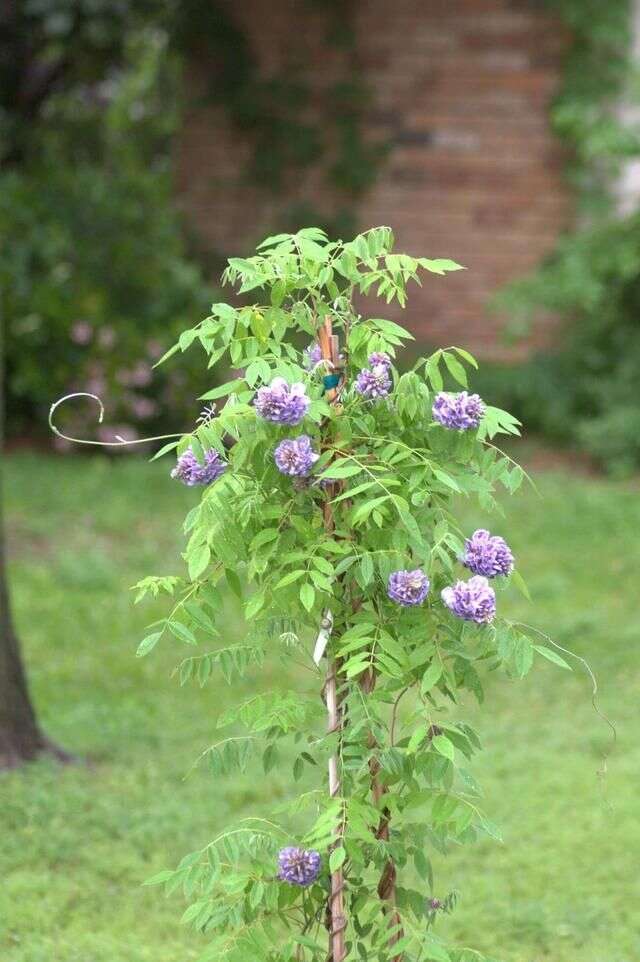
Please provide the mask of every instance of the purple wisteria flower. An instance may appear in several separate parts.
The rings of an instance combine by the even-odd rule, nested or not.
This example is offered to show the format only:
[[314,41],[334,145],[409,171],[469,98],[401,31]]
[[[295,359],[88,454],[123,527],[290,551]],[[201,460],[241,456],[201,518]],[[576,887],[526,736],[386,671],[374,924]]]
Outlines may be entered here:
[[317,453],[313,451],[310,438],[305,434],[297,438],[284,440],[275,448],[274,459],[278,470],[284,474],[301,477],[306,477],[319,457]]
[[313,370],[322,360],[322,351],[320,345],[316,342],[312,342],[303,350],[303,366],[308,370]]
[[496,605],[495,592],[484,576],[474,576],[466,582],[458,581],[452,586],[445,587],[440,594],[444,603],[457,617],[480,624],[489,623],[493,620],[496,612]]
[[227,462],[222,459],[218,451],[212,448],[205,452],[205,465],[200,464],[191,448],[182,453],[178,458],[176,466],[171,473],[171,477],[179,479],[187,486],[206,485],[210,484],[218,479],[228,467]]
[[355,390],[362,396],[367,399],[374,400],[388,396],[390,392],[392,382],[389,372],[389,366],[385,364],[377,364],[370,369],[367,368],[360,371],[356,379],[355,386]]
[[460,557],[460,561],[475,574],[491,578],[501,575],[509,575],[514,567],[514,557],[510,548],[503,538],[498,536],[493,536],[486,529],[477,529],[471,537],[465,540],[465,552]]
[[279,872],[277,878],[290,884],[305,887],[311,885],[318,878],[321,868],[321,856],[317,851],[304,849],[296,847],[286,847],[279,852],[278,859]]
[[290,386],[283,378],[277,377],[272,381],[270,386],[264,386],[258,389],[254,402],[254,406],[258,414],[265,419],[274,422],[293,426],[301,422],[307,412],[311,402],[306,393],[305,384],[298,382]]
[[403,606],[412,606],[422,604],[430,590],[430,581],[422,570],[416,569],[411,571],[401,570],[391,573],[388,580],[387,592],[390,599]]
[[380,365],[389,368],[391,367],[391,358],[385,352],[377,351],[371,353],[368,358],[368,363],[371,368]]
[[433,404],[432,413],[434,419],[446,428],[461,431],[478,427],[485,413],[485,406],[479,395],[475,394],[470,395],[465,391],[455,394],[441,392],[437,395]]

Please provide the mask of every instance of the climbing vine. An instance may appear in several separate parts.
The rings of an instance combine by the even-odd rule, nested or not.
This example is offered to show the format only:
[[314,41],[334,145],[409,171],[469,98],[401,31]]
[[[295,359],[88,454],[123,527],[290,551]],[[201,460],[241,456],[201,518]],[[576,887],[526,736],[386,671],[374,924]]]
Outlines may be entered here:
[[[453,910],[457,893],[440,891],[437,868],[451,846],[500,835],[481,806],[480,791],[468,765],[480,747],[479,736],[464,717],[464,697],[482,700],[485,676],[499,670],[522,679],[539,656],[568,669],[555,644],[528,626],[508,621],[503,614],[503,591],[526,589],[507,541],[483,528],[470,532],[457,521],[458,496],[477,500],[482,512],[491,512],[501,489],[515,493],[526,475],[498,446],[497,437],[519,435],[518,421],[467,390],[477,362],[463,348],[442,348],[401,374],[395,361],[410,333],[389,319],[362,317],[353,305],[356,292],[405,306],[410,284],[461,269],[454,261],[396,254],[392,230],[380,226],[348,242],[332,241],[317,227],[266,238],[250,258],[230,258],[223,280],[240,293],[251,293],[252,305],[213,304],[210,317],[183,333],[170,355],[198,346],[205,351],[208,370],[228,356],[237,375],[202,398],[222,407],[208,410],[193,432],[163,447],[177,455],[172,477],[203,492],[185,520],[187,574],[146,578],[137,585],[138,597],[172,595],[170,613],[152,626],[137,651],[140,657],[171,640],[185,649],[179,669],[180,682],[205,684],[220,671],[232,687],[248,672],[254,680],[254,695],[218,716],[220,735],[204,754],[217,778],[248,766],[283,772],[283,746],[296,747],[292,776],[301,785],[278,811],[245,817],[149,881],[183,891],[190,902],[183,918],[208,939],[205,957],[222,962],[341,962],[358,959],[400,962],[490,962],[474,950],[451,948],[433,928],[440,916]],[[240,644],[229,642],[223,605],[228,588],[242,602],[247,631]],[[277,661],[303,665],[295,691],[265,688]],[[293,344],[303,334],[311,341],[301,354]]]

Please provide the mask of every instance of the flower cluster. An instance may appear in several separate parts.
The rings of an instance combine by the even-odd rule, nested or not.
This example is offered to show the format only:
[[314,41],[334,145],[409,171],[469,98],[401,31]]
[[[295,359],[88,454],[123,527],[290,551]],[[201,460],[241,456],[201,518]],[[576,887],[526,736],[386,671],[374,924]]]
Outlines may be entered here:
[[469,394],[465,391],[456,394],[449,394],[441,391],[435,398],[432,409],[433,419],[448,429],[463,431],[478,427],[485,413],[485,406],[478,394]]
[[356,379],[355,390],[362,396],[372,401],[389,395],[392,383],[390,373],[391,362],[389,356],[382,352],[373,352],[368,359],[370,367],[361,370]]
[[317,453],[313,451],[310,438],[305,434],[297,438],[284,440],[275,448],[274,459],[277,467],[280,472],[291,476],[306,477],[319,457]]
[[320,345],[316,342],[312,342],[303,350],[303,365],[306,370],[313,370],[322,360],[322,351]]
[[391,358],[384,352],[377,351],[371,353],[368,358],[368,363],[371,368],[381,365],[390,368],[391,366]]
[[387,591],[389,597],[397,603],[405,607],[418,605],[422,604],[428,594],[430,587],[429,579],[419,568],[411,571],[401,570],[393,572],[389,577]]
[[306,393],[305,385],[299,382],[289,386],[284,378],[278,377],[273,379],[270,386],[264,386],[258,389],[254,402],[255,409],[260,416],[269,421],[293,426],[299,424],[306,414],[311,402]]
[[478,529],[465,542],[465,553],[459,557],[462,564],[475,574],[491,578],[501,575],[509,575],[514,567],[514,557],[511,550],[503,538],[491,535],[489,531],[482,529]]
[[279,870],[278,875],[279,879],[293,885],[305,887],[311,885],[318,878],[321,868],[321,856],[317,851],[304,849],[296,847],[286,847],[279,852],[278,859]]
[[179,456],[175,469],[171,473],[171,477],[179,479],[188,486],[207,485],[217,480],[229,465],[223,460],[217,450],[211,448],[205,452],[205,465],[200,465],[191,447]]
[[496,605],[495,592],[484,576],[475,576],[466,581],[457,581],[453,586],[445,587],[440,594],[445,605],[459,618],[482,624],[490,623],[494,618],[496,611]]

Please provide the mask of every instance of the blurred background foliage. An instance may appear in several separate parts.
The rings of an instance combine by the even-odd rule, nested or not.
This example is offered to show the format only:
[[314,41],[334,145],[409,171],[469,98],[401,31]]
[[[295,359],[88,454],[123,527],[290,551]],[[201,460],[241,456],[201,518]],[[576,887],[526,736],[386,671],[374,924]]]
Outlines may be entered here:
[[[208,279],[216,276],[217,259],[198,250],[186,233],[172,190],[172,148],[180,120],[185,60],[194,49],[212,50],[210,84],[204,96],[225,106],[230,122],[250,134],[253,146],[244,175],[252,185],[277,194],[296,171],[319,164],[325,184],[340,190],[343,201],[328,224],[320,211],[282,208],[273,229],[294,228],[312,220],[342,234],[355,227],[357,200],[375,180],[388,148],[367,144],[360,128],[370,93],[358,65],[349,5],[329,0],[308,0],[326,13],[326,43],[347,52],[345,71],[314,122],[308,118],[309,89],[293,69],[265,79],[260,74],[247,39],[219,3],[142,0],[30,0],[6,7],[0,74],[0,225],[9,241],[0,252],[2,305],[8,331],[8,431],[15,437],[44,432],[49,403],[69,390],[89,390],[108,398],[111,420],[126,435],[191,424],[203,379],[196,356],[151,374],[151,364],[189,322],[205,313],[215,293]],[[640,154],[640,141],[619,111],[621,100],[635,101],[638,91],[630,51],[630,0],[605,5],[596,0],[544,0],[567,23],[572,36],[561,89],[550,119],[568,149],[568,174],[578,199],[577,228],[561,238],[552,257],[535,274],[509,286],[495,305],[509,317],[508,337],[526,335],[539,310],[559,313],[563,320],[555,345],[515,366],[485,364],[479,388],[522,418],[529,428],[556,442],[580,447],[616,473],[628,473],[640,464],[640,407],[634,381],[640,362],[640,328],[636,320],[640,295],[639,216],[617,211],[615,184],[623,161]]]
[[640,217],[637,212],[621,214],[616,187],[624,162],[640,155],[640,132],[626,123],[622,103],[635,104],[640,97],[640,80],[631,49],[631,4],[626,0],[605,5],[595,0],[547,0],[548,5],[562,15],[572,32],[572,43],[565,67],[564,82],[550,115],[555,131],[569,149],[568,174],[578,202],[577,227],[560,239],[553,255],[534,274],[509,286],[497,299],[497,305],[510,319],[507,332],[516,337],[527,333],[538,309],[556,313],[564,320],[559,340],[552,348],[533,355],[526,363],[510,368],[491,367],[480,374],[495,400],[514,411],[530,428],[553,441],[581,448],[612,472],[623,476],[640,466],[640,404],[637,387],[640,364]]
[[152,433],[167,420],[176,425],[189,413],[191,421],[202,376],[192,360],[178,372],[152,372],[152,364],[194,319],[206,313],[214,292],[189,248],[172,196],[171,143],[179,117],[180,59],[171,44],[169,8],[162,5],[94,0],[31,0],[5,15],[14,35],[5,42],[1,73],[2,167],[0,173],[0,225],[7,242],[0,257],[3,309],[8,329],[8,430],[12,434],[44,433],[49,403],[67,391],[86,390],[108,399],[111,418],[123,434]]
[[[206,314],[215,292],[204,276],[215,276],[218,260],[197,250],[187,235],[172,192],[172,142],[179,125],[184,61],[188,52],[204,48],[212,64],[209,99],[223,104],[232,123],[250,133],[255,143],[245,175],[251,183],[277,193],[288,173],[323,160],[327,181],[353,199],[371,184],[384,151],[367,145],[360,135],[360,117],[368,96],[350,57],[341,83],[330,90],[321,118],[312,124],[303,116],[312,92],[293,74],[261,79],[246,39],[220,5],[195,0],[167,3],[138,0],[28,0],[3,12],[4,38],[0,69],[0,228],[9,241],[0,254],[3,314],[7,324],[8,434],[21,437],[46,435],[46,413],[52,401],[70,391],[89,391],[106,399],[113,430],[104,429],[100,440],[152,434],[167,426],[180,429],[194,421],[196,398],[206,387],[197,357],[189,355],[178,372],[168,367],[152,373],[152,364],[193,320]],[[282,210],[279,228],[314,221],[348,233],[355,223],[347,200],[330,223],[314,209]],[[327,42],[354,51],[345,5],[321,0],[327,16]],[[78,407],[66,430],[85,430],[93,413]],[[330,164],[326,158],[328,142],[336,146]]]

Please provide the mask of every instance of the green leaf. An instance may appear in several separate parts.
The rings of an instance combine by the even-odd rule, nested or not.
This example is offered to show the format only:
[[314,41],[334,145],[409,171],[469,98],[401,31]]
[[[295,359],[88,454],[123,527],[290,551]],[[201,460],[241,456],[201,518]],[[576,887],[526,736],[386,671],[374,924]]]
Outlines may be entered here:
[[196,338],[198,335],[198,329],[194,328],[183,331],[180,336],[178,342],[180,349],[182,352],[186,351]]
[[160,458],[170,451],[176,448],[179,442],[177,441],[171,441],[160,448],[149,460],[152,462]]
[[443,390],[444,384],[442,376],[439,370],[439,362],[442,353],[438,351],[427,360],[425,367],[425,373],[427,378],[433,387],[434,391],[439,392]]
[[563,668],[571,671],[572,669],[570,665],[554,650],[542,645],[534,644],[533,647],[536,651],[551,662]]
[[188,556],[188,568],[190,580],[194,581],[199,577],[209,564],[211,556],[211,551],[208,544],[201,544],[191,551]]
[[177,353],[180,349],[179,343],[176,343],[163,354],[158,361],[153,364],[154,369],[162,364],[171,357]]
[[444,735],[436,735],[432,740],[432,745],[439,753],[453,762],[455,758],[455,748],[451,741]]
[[346,857],[346,850],[341,846],[336,848],[331,852],[329,860],[329,868],[332,873],[336,871],[344,864]]
[[197,643],[196,639],[192,632],[183,623],[176,621],[171,621],[167,624],[170,630],[178,640],[190,645],[196,645]]
[[243,378],[236,378],[216,387],[200,396],[198,400],[213,400],[231,394],[237,393],[246,388],[245,382]]
[[370,320],[370,323],[374,325],[385,334],[397,337],[403,339],[414,339],[414,336],[405,328],[392,321],[385,319],[376,318]]
[[425,269],[433,273],[442,275],[449,271],[456,271],[465,269],[463,266],[449,259],[435,259],[419,258],[419,264]]
[[247,620],[251,620],[257,614],[262,610],[266,602],[266,597],[264,591],[261,591],[251,596],[245,606],[245,616]]
[[149,635],[141,641],[137,649],[136,654],[137,657],[143,657],[149,653],[155,646],[164,632],[160,631],[161,632],[156,632]]
[[528,601],[532,600],[527,584],[521,575],[517,570],[514,570],[510,577],[511,582],[516,586],[520,592]]
[[414,754],[427,735],[428,728],[426,724],[421,724],[412,734],[406,749],[408,755]]
[[359,505],[352,515],[352,524],[357,525],[363,521],[376,509],[389,499],[390,496],[385,494]]
[[418,525],[414,517],[408,509],[403,505],[402,500],[394,496],[395,501],[399,516],[411,539],[418,545],[422,545],[422,536]]
[[440,944],[431,940],[432,936],[429,936],[429,944],[424,946],[425,956],[425,962],[451,962],[451,957],[448,951]]
[[513,653],[513,659],[517,675],[521,678],[525,677],[532,665],[533,661],[533,646],[527,637],[523,635],[517,635]]
[[413,854],[414,863],[417,871],[421,878],[426,881],[430,881],[432,872],[430,862],[424,854],[422,850],[418,848]]
[[478,369],[478,364],[474,356],[467,351],[458,347],[455,347],[454,350],[475,369]]
[[321,478],[334,479],[338,479],[347,478],[355,475],[361,473],[362,469],[360,465],[354,463],[349,459],[341,459],[328,466],[321,474]]
[[372,479],[362,483],[352,488],[348,488],[332,500],[331,504],[336,504],[341,501],[348,498],[352,498],[361,493],[373,487],[377,486],[378,482]]
[[456,480],[447,473],[437,468],[433,468],[433,475],[446,486],[457,493],[460,493],[461,490]]
[[426,671],[421,682],[421,692],[425,694],[432,689],[439,680],[442,674],[443,669],[440,661],[433,661]]
[[312,584],[307,582],[300,587],[300,599],[303,605],[308,612],[312,610],[315,600],[315,590]]
[[260,531],[252,540],[249,547],[250,552],[254,552],[262,546],[278,538],[279,532],[277,528],[265,528]]
[[236,572],[232,569],[227,567],[225,570],[225,576],[230,588],[239,600],[243,599],[242,585]]
[[286,285],[284,281],[280,280],[273,285],[271,292],[271,304],[276,307],[280,307],[284,299],[286,289]]
[[480,821],[480,826],[485,833],[495,840],[501,842],[503,841],[502,833],[499,827],[484,816],[483,814]]
[[373,580],[374,570],[374,565],[373,560],[370,554],[367,553],[362,555],[360,562],[360,571],[362,578],[361,584],[364,588]]
[[266,748],[263,755],[263,768],[266,775],[273,768],[277,761],[277,749],[275,744],[271,743]]
[[277,590],[290,584],[297,580],[306,574],[306,569],[299,569],[288,573],[282,577],[275,586],[274,590]]
[[257,250],[263,250],[269,247],[275,246],[285,241],[292,240],[293,234],[281,233],[279,234],[269,236],[257,245]]
[[462,387],[467,388],[468,386],[467,374],[462,364],[454,356],[447,352],[443,352],[443,357],[446,365],[451,375]]

